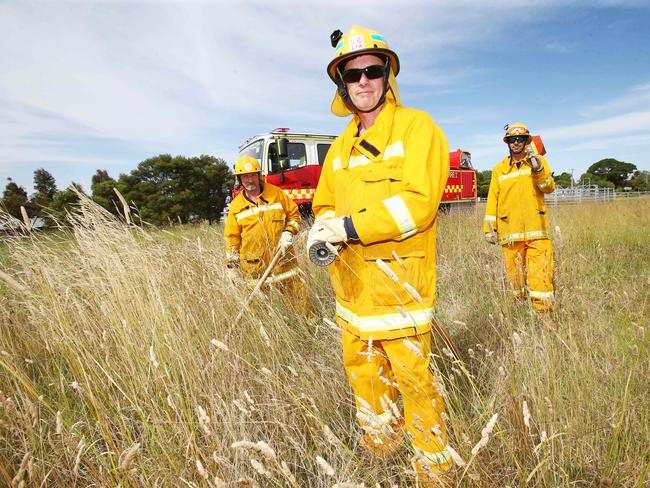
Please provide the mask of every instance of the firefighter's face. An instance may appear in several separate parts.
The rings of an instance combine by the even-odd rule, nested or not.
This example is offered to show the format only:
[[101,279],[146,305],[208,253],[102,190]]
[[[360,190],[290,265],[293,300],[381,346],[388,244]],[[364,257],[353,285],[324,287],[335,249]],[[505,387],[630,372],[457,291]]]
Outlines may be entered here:
[[517,136],[508,138],[508,143],[509,147],[513,154],[518,154],[523,152],[528,138],[524,136]]
[[[368,110],[373,108],[379,101],[383,93],[384,82],[384,78],[369,79],[365,74],[363,74],[358,82],[346,83],[346,87],[350,96],[352,102],[359,110]],[[354,69],[362,69],[374,65],[378,65],[382,66],[386,63],[380,58],[373,55],[362,55],[352,59],[346,63],[345,70]]]
[[248,192],[255,193],[259,193],[261,188],[260,179],[260,173],[249,173],[240,175],[239,176],[242,187]]
[[524,147],[526,147],[526,143],[517,141],[518,142],[508,142],[508,145],[513,154],[519,154],[523,152],[524,151]]

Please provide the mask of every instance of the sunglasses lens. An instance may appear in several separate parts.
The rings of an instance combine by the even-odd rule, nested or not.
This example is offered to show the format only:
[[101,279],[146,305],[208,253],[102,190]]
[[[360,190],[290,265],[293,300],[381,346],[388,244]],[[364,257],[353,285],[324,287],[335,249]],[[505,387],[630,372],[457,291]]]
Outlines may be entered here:
[[525,136],[516,136],[508,138],[508,140],[510,144],[515,143],[524,143],[527,139],[527,137]]
[[384,66],[380,65],[372,65],[367,67],[359,69],[358,68],[352,69],[347,70],[343,72],[342,77],[343,81],[347,83],[354,83],[359,82],[364,73],[369,80],[380,78],[384,76],[385,70]]
[[376,79],[380,78],[384,76],[384,66],[378,65],[372,65],[365,68],[364,69],[366,75],[368,79]]
[[363,70],[359,69],[349,69],[344,72],[342,76],[343,81],[347,83],[355,83],[359,81],[360,81],[362,74]]

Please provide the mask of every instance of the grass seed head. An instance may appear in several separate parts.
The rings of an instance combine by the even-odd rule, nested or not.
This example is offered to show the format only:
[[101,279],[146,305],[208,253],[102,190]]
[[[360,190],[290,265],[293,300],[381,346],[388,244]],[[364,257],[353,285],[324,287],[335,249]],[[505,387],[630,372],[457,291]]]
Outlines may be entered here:
[[423,300],[421,296],[415,288],[407,282],[403,282],[403,286],[409,294],[416,302],[421,303]]
[[524,425],[526,426],[529,431],[531,427],[530,424],[530,419],[531,417],[529,408],[526,400],[523,400],[522,407],[522,412]]
[[200,460],[196,458],[196,467],[198,472],[200,476],[206,480],[208,480],[209,476],[208,472],[207,471]]
[[130,447],[122,453],[118,462],[118,468],[122,473],[126,473],[130,468],[133,462],[139,453],[141,444],[137,442]]
[[331,477],[335,476],[335,472],[331,465],[322,457],[320,456],[316,456],[316,461],[322,472],[326,475]]
[[377,259],[376,262],[377,266],[393,281],[398,284],[399,280],[399,279],[397,275],[385,262],[380,259]]
[[228,352],[229,350],[228,346],[224,343],[218,340],[213,338],[211,341],[211,344],[217,348],[225,352]]

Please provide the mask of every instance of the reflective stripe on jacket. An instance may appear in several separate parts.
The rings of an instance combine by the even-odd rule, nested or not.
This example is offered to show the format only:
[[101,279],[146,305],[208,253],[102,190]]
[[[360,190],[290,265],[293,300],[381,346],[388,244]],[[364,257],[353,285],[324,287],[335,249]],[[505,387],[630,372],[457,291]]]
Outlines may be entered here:
[[509,156],[497,164],[493,169],[483,225],[483,231],[487,233],[493,230],[498,233],[498,242],[503,245],[510,242],[532,240],[543,238],[548,238],[548,220],[544,198],[544,193],[552,193],[556,187],[547,162],[543,157],[537,156],[542,164],[542,169],[538,172],[534,172],[527,158],[522,161],[519,169]]
[[[337,216],[351,216],[360,241],[351,241],[340,251],[340,255],[328,268],[336,296],[337,320],[340,325],[361,338],[387,339],[429,331],[435,300],[436,273],[435,269],[436,237],[435,218],[449,172],[449,156],[447,142],[442,131],[425,112],[395,105],[393,101],[387,100],[373,126],[361,136],[357,138],[359,119],[355,116],[329,150],[314,198],[313,208],[316,218],[332,212]],[[393,273],[391,277],[382,270],[387,265]]]
[[[276,250],[282,231],[288,230],[295,234],[299,230],[301,219],[297,205],[278,187],[269,183],[264,183],[262,192],[258,198],[258,205],[245,198],[245,191],[238,194],[231,203],[224,230],[227,256],[233,256],[238,254],[241,269],[244,275],[250,277],[255,277],[263,272],[269,264]],[[286,263],[294,256],[291,248],[275,270],[275,274],[286,272]]]

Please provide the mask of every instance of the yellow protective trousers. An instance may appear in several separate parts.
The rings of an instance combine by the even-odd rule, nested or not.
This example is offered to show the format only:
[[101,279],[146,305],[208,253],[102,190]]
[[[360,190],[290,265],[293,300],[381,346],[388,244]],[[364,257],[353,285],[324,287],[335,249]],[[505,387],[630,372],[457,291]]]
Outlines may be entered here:
[[[365,433],[364,442],[374,452],[381,455],[388,446],[396,444],[395,440],[401,436],[400,428],[404,428],[411,439],[417,458],[435,472],[446,472],[451,464],[451,456],[447,448],[447,436],[446,425],[442,417],[444,405],[442,397],[434,384],[432,375],[429,369],[431,332],[401,338],[377,340],[363,340],[349,331],[343,330],[342,337],[344,366],[355,397],[358,421]],[[403,400],[403,415],[395,403],[400,393]]]
[[283,299],[287,306],[308,319],[313,318],[313,306],[307,292],[304,281],[299,273],[279,282],[267,282],[267,286],[277,288],[282,295]]
[[530,297],[534,308],[539,311],[548,311],[553,309],[554,305],[553,272],[553,253],[551,241],[547,238],[527,241],[514,241],[502,246],[505,259],[506,270],[512,294],[515,299]]
[[[295,257],[290,255],[285,262],[278,265],[274,271],[266,280],[262,289],[267,291],[276,290],[282,297],[284,304],[298,313],[303,315],[308,319],[313,318],[313,306],[307,292],[302,274]],[[248,273],[244,275],[247,284],[251,290],[253,289],[261,277],[261,273],[254,274]]]

